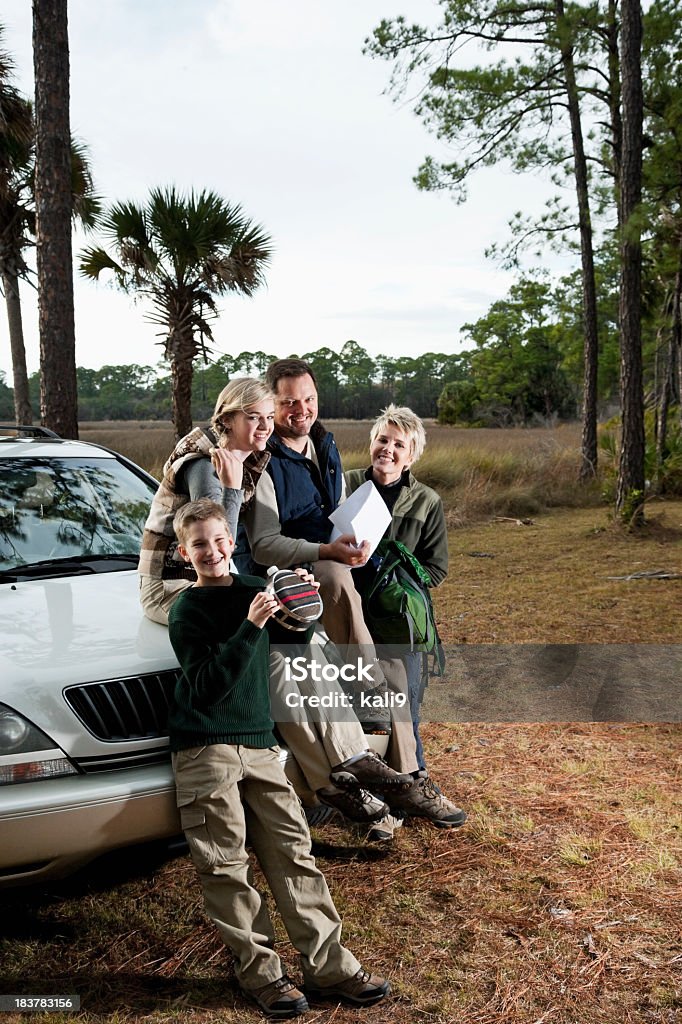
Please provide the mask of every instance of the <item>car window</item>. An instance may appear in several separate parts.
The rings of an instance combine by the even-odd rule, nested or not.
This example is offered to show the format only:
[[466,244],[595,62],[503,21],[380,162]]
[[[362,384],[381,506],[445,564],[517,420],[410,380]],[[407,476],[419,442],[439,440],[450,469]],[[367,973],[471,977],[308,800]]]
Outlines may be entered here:
[[93,555],[138,554],[144,525],[154,492],[153,487],[115,459],[35,458],[22,457],[0,459],[0,569],[6,570],[38,561]]

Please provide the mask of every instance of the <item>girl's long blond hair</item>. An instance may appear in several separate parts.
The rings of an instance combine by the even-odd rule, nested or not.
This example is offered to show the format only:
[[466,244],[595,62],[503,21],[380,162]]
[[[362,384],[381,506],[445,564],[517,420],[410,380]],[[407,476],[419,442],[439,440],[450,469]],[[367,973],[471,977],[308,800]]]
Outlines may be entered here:
[[232,379],[222,390],[218,396],[211,421],[211,426],[219,438],[219,444],[225,445],[229,437],[229,424],[223,423],[223,419],[233,413],[239,411],[244,412],[260,402],[268,398],[275,399],[271,390],[261,379],[246,377]]

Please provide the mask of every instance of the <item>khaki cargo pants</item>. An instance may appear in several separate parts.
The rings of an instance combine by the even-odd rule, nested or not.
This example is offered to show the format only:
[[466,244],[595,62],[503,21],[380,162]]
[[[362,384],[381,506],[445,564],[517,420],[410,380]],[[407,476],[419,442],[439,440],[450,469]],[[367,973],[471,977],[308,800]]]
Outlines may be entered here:
[[[322,620],[328,636],[340,649],[342,654],[348,645],[355,655],[360,652],[369,663],[377,656],[374,643],[363,616],[361,598],[355,587],[351,572],[344,566],[330,560],[321,560],[313,563],[313,574],[320,583],[320,592],[324,605]],[[416,754],[416,745],[408,701],[407,708],[392,707],[391,712],[392,733],[386,757],[388,763],[396,772],[407,773],[416,772],[419,767]],[[381,659],[380,666],[389,693],[408,695],[406,671],[401,658]]]
[[181,751],[173,755],[178,807],[191,854],[201,882],[206,912],[235,956],[237,980],[244,989],[255,989],[278,979],[286,973],[274,949],[275,935],[264,899],[255,888],[246,843],[250,843],[267,880],[291,941],[301,955],[304,979],[326,987],[354,975],[361,965],[341,943],[341,920],[333,904],[327,885],[311,854],[310,835],[300,804],[279,762],[279,747],[260,749],[237,745],[218,744]]

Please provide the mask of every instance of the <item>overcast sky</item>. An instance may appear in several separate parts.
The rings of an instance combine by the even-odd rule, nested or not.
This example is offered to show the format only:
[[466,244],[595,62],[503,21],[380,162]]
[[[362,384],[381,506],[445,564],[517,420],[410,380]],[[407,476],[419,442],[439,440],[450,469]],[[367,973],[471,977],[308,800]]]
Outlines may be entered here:
[[[440,10],[433,0],[70,0],[71,131],[89,146],[97,188],[107,201],[144,201],[151,187],[173,184],[182,189],[214,189],[270,232],[276,249],[265,287],[251,299],[227,298],[214,330],[216,354],[259,348],[280,356],[327,346],[337,350],[351,337],[374,355],[458,351],[460,324],[476,319],[506,291],[513,278],[483,257],[486,246],[507,236],[507,221],[517,209],[540,210],[549,190],[542,181],[496,170],[482,172],[471,182],[469,202],[459,207],[447,195],[419,193],[411,180],[424,155],[444,153],[404,102],[398,106],[385,93],[390,65],[362,55],[363,41],[382,18],[404,13],[409,21],[433,22]],[[75,275],[77,364],[94,368],[111,363],[155,364],[159,359],[157,327],[145,321],[146,305],[101,284],[81,280]],[[1,17],[6,27],[5,46],[15,57],[20,88],[33,95],[30,0],[6,0]],[[22,287],[29,371],[38,369],[37,302],[34,288]],[[0,327],[0,369],[11,375],[6,326]],[[77,236],[74,252],[87,242]]]

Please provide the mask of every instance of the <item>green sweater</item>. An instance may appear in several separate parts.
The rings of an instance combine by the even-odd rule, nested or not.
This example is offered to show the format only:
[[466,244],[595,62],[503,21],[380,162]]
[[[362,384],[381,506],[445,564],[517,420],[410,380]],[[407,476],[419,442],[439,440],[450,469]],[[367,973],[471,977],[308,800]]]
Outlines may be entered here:
[[256,626],[246,619],[249,607],[256,594],[265,588],[265,581],[249,576],[234,576],[232,586],[192,587],[182,592],[172,607],[169,616],[169,638],[182,669],[169,713],[170,746],[172,751],[219,743],[264,748],[276,745],[270,713],[269,684],[269,637],[267,631]]

